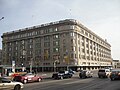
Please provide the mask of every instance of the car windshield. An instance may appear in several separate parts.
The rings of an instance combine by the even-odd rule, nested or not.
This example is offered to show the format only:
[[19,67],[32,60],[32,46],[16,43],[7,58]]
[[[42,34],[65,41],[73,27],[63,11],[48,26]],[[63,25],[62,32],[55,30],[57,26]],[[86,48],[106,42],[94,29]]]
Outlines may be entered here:
[[64,73],[66,71],[59,71],[59,73]]
[[2,82],[3,83],[10,82],[10,80],[6,78],[2,77],[4,78],[0,78],[0,84]]
[[22,74],[21,76],[33,75],[32,73],[25,73],[27,74]]
[[105,72],[105,70],[99,70],[99,72]]
[[119,72],[120,74],[120,70],[112,70],[113,73]]

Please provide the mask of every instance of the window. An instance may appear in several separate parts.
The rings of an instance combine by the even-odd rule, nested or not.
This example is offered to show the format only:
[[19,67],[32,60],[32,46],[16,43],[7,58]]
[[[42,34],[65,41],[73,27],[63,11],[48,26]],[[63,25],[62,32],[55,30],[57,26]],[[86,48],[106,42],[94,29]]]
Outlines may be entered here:
[[65,44],[66,40],[64,38],[63,40],[63,44]]
[[50,37],[49,36],[45,36],[44,39],[45,40],[50,40]]
[[74,54],[72,52],[71,57],[72,58],[74,58]]
[[90,39],[92,37],[90,33],[89,35]]
[[89,46],[87,43],[86,45],[87,49]]
[[82,29],[81,30],[81,31],[84,35],[84,30]]
[[93,54],[92,50],[91,53],[92,54]]
[[36,56],[39,56],[41,53],[41,49],[37,49],[35,52]]
[[35,38],[35,42],[37,43],[41,42],[41,38]]
[[66,52],[66,46],[63,46],[63,51]]
[[91,57],[87,56],[87,59],[90,60],[90,58]]
[[53,36],[53,39],[58,39],[59,38],[59,34],[58,36],[57,34]]
[[86,42],[88,43],[88,38],[86,38]]
[[48,60],[49,59],[49,55],[50,51],[49,49],[44,49],[44,60]]
[[89,33],[85,32],[85,35],[88,36],[88,34]]
[[87,54],[89,54],[89,50],[87,50]]
[[59,46],[59,41],[53,41],[53,46]]
[[79,58],[80,60],[81,56],[79,53]]
[[53,29],[51,28],[50,27],[49,32],[53,32]]
[[82,59],[85,59],[85,55],[82,55]]
[[58,31],[58,28],[55,28],[54,31]]
[[63,37],[65,37],[66,36],[64,32]]
[[85,49],[82,49],[82,52],[85,53]]
[[15,55],[16,56],[19,54],[16,52]]
[[72,25],[71,24],[70,29],[74,29],[76,28]]
[[74,32],[72,32],[71,31],[70,36],[74,36]]
[[41,48],[41,43],[36,43],[35,46],[36,49]]
[[74,46],[75,47],[71,46],[71,50],[74,51],[76,51],[76,47]]
[[49,47],[50,46],[50,42],[44,42],[44,47]]
[[32,48],[32,45],[29,45],[29,48]]
[[71,41],[72,44],[74,42],[72,38]]
[[53,48],[53,52],[59,52],[59,48],[57,47],[55,48]]
[[15,50],[18,50],[18,47],[15,47]]
[[82,40],[84,41],[84,36],[82,36]]
[[18,43],[16,40],[15,44],[17,45]]
[[78,47],[79,49],[80,52],[80,47]]
[[42,30],[40,30],[40,33],[43,34],[45,32]]
[[49,31],[50,30],[46,29],[45,28],[44,33],[49,33]]
[[29,39],[29,41],[31,44],[33,40],[31,39]]
[[[23,40],[20,42],[23,44],[26,42]],[[31,39],[30,38],[30,40],[31,40]]]
[[82,42],[82,46],[84,46],[84,42]]
[[12,48],[9,48],[9,51],[12,51]]
[[91,44],[90,49],[92,49],[92,45]]
[[30,51],[29,53],[31,56],[32,52],[32,51]]

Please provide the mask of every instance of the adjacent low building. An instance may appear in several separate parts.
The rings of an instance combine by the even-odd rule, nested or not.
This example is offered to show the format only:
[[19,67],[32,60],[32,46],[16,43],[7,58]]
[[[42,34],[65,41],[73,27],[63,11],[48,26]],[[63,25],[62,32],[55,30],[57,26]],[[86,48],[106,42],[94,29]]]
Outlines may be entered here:
[[120,68],[120,60],[113,60],[113,68]]
[[0,48],[0,66],[2,63],[1,64],[2,61],[2,50]]
[[39,71],[53,71],[56,67],[57,71],[59,69],[65,69],[69,67],[76,70],[79,69],[96,69],[104,67],[111,67],[112,65],[111,52],[111,46],[108,42],[97,35],[76,20],[72,19],[65,19],[67,20],[63,20],[40,25],[27,28],[21,29],[15,31],[3,33],[2,38],[2,48],[4,52],[3,53],[3,64],[11,65],[13,60],[14,62],[15,60],[15,65],[18,66],[24,66],[28,68],[32,67],[37,69]]

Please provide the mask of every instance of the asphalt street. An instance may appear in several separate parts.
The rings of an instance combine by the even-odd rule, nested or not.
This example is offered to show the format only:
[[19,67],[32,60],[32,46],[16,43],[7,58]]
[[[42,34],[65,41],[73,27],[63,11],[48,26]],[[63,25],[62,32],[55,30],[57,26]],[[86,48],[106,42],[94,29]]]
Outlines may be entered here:
[[60,80],[54,80],[51,78],[44,79],[42,82],[36,82],[32,83],[24,84],[24,90],[120,90],[120,80],[112,81],[108,78],[106,78],[102,79],[98,78],[97,74],[95,72],[92,78],[82,79],[81,80],[78,76],[78,73],[76,73],[72,78]]

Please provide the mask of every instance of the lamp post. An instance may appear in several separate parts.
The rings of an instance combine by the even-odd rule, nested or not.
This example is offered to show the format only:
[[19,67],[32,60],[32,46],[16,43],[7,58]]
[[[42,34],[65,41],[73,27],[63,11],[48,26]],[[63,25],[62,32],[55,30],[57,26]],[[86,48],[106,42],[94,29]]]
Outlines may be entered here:
[[54,63],[54,72],[56,72],[56,64],[59,63],[59,60],[55,60]]
[[33,62],[33,58],[31,58],[30,65],[30,71],[32,74],[32,70]]
[[5,18],[3,17],[1,17],[0,21]]

